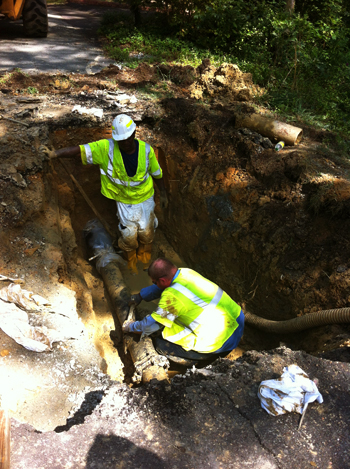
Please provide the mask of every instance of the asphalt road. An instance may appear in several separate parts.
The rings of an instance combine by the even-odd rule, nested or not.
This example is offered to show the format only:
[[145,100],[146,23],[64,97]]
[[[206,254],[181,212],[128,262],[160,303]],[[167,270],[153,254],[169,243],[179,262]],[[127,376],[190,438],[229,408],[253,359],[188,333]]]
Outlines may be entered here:
[[72,4],[66,5],[49,5],[48,9],[49,17],[49,33],[47,38],[28,38],[24,37],[22,21],[11,22],[6,19],[0,19],[0,73],[18,68],[28,73],[45,72],[69,72],[96,73],[109,64],[114,62],[104,56],[102,48],[97,40],[97,32],[102,15],[107,11],[112,11],[107,7]]

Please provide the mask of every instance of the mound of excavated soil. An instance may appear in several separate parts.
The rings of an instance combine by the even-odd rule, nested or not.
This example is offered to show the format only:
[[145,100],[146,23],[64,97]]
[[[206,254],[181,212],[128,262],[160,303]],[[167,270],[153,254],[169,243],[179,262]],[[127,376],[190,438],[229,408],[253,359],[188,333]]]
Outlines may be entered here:
[[253,83],[251,74],[241,72],[237,65],[225,63],[217,68],[211,65],[209,61],[203,61],[202,65],[197,68],[197,72],[200,77],[189,87],[191,98],[201,99],[205,96],[220,98],[226,102],[239,101],[252,101],[256,95],[261,94],[263,90]]

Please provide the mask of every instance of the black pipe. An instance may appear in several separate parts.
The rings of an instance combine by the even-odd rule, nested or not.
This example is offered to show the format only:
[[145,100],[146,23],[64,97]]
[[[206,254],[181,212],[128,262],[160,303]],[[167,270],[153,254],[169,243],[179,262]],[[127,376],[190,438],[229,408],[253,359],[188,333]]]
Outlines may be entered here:
[[[130,294],[129,290],[125,284],[122,274],[119,268],[120,265],[126,265],[126,262],[115,252],[112,244],[112,240],[99,220],[95,219],[88,222],[85,227],[83,232],[88,246],[96,260],[96,268],[101,275],[113,304],[115,312],[121,327],[129,314],[129,308],[128,303],[130,299]],[[137,341],[130,334],[125,342],[126,346],[129,351],[136,370],[133,380],[138,382],[142,379],[143,382],[148,382],[152,379],[160,380],[167,380],[167,375],[164,368],[169,366],[168,360],[164,357],[157,354],[155,350],[151,339],[147,338]]]

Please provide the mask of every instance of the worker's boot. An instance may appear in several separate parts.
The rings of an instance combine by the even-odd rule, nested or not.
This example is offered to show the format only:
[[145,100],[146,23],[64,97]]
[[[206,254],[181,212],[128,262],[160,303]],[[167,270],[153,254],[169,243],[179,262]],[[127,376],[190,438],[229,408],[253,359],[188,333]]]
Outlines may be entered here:
[[137,274],[138,274],[137,265],[137,259],[136,250],[131,250],[133,251],[124,251],[124,255],[127,261],[128,267],[132,273]]
[[143,244],[139,242],[139,247],[137,253],[137,259],[143,263],[143,268],[145,271],[149,267],[151,259],[152,243],[147,244]]

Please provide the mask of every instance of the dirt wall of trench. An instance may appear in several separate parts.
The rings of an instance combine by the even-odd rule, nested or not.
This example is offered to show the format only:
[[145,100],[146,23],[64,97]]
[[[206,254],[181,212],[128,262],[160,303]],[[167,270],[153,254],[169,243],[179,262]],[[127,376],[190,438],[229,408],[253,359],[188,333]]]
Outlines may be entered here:
[[289,147],[278,153],[270,148],[264,148],[261,136],[235,127],[233,113],[221,106],[206,108],[188,100],[172,99],[163,101],[164,115],[153,134],[154,144],[164,149],[166,178],[171,200],[168,215],[159,214],[167,237],[187,263],[219,284],[249,310],[263,317],[276,320],[287,319],[320,310],[346,307],[350,305],[349,233],[350,187],[346,179],[349,167],[346,161],[339,164],[336,154],[326,154],[306,136],[299,147]]

